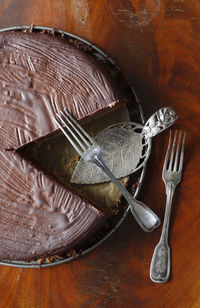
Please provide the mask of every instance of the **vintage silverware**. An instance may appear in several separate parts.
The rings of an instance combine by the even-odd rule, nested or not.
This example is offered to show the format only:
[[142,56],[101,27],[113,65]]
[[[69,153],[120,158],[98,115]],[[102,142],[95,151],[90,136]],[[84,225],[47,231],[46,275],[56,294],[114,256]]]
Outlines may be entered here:
[[[184,133],[181,146],[181,137],[182,133],[180,131],[178,139],[176,146],[177,131],[175,133],[173,142],[172,149],[171,148],[171,132],[170,130],[169,142],[165,158],[162,174],[162,178],[165,184],[167,197],[165,213],[162,231],[159,243],[157,245],[155,248],[152,259],[150,269],[150,277],[153,282],[160,283],[166,282],[168,280],[170,273],[170,248],[168,244],[168,235],[170,216],[172,200],[176,186],[181,181],[183,166],[184,149],[185,137]],[[170,154],[170,148],[171,150],[171,155]],[[175,152],[175,147],[177,148]]]
[[102,169],[106,173],[121,192],[128,202],[131,211],[136,220],[142,229],[146,232],[151,232],[160,225],[160,220],[154,212],[143,203],[133,198],[132,196],[124,187],[114,176],[107,167],[104,162],[101,156],[101,150],[99,146],[91,137],[75,120],[67,110],[63,110],[65,111],[60,111],[57,115],[57,119],[54,119],[58,126],[81,157],[86,161],[94,163]]
[[175,122],[177,118],[177,114],[175,112],[172,107],[164,107],[158,110],[153,114],[151,116],[145,124],[143,128],[142,133],[145,137],[147,139],[151,138],[157,135],[163,131],[171,126]]
[[[169,127],[175,122],[177,115],[171,107],[163,107],[155,112],[148,120],[144,126],[141,124],[133,122],[125,122],[117,123],[106,128],[95,137],[95,141],[100,145],[103,159],[105,164],[106,164],[117,179],[121,178],[135,172],[145,165],[151,152],[151,139],[158,134]],[[86,162],[81,158],[73,173],[71,180],[72,183],[92,184],[110,180],[108,176],[97,166],[94,163],[92,166],[90,162]],[[113,144],[109,152],[106,150],[109,142]],[[119,168],[123,160],[123,169]],[[112,159],[112,164],[108,161]],[[114,165],[119,167],[114,169]],[[117,144],[121,146],[121,149]]]

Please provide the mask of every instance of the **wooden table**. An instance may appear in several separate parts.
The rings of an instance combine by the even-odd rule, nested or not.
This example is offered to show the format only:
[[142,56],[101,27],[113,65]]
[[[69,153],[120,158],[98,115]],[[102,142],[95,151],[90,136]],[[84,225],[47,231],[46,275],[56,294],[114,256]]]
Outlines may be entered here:
[[[157,307],[200,307],[200,245],[199,241],[200,219],[199,177],[200,167],[199,143],[200,139],[200,8],[199,1],[193,0],[76,0],[0,0],[0,28],[16,25],[39,25],[63,29],[78,35],[94,43],[113,57],[133,84],[141,101],[146,117],[159,108],[165,106],[172,106],[180,117],[174,127],[183,128],[187,132],[185,160],[185,167],[182,184],[177,188],[173,205],[170,233],[170,240],[172,251],[172,269],[171,278],[168,283],[159,285],[153,283],[149,278],[149,268],[153,250],[159,239],[161,228],[150,234],[145,234],[137,225],[130,214],[115,234],[94,251],[80,260],[59,266],[45,269],[25,269],[0,267],[0,307],[20,308],[67,307],[74,308],[96,307],[100,308]],[[168,140],[168,131],[155,138],[144,184],[139,198],[147,203],[162,219],[164,214],[165,200],[165,192],[161,177],[161,173],[164,155]]]

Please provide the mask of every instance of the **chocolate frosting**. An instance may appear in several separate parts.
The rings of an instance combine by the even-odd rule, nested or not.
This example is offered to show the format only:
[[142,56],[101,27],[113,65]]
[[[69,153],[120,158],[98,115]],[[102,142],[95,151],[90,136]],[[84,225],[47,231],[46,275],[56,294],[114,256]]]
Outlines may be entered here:
[[8,149],[16,149],[22,145],[48,134],[56,129],[53,119],[59,109],[66,108],[78,119],[88,116],[122,101],[117,87],[99,62],[94,59],[89,53],[77,48],[73,42],[47,34],[41,33],[5,32],[0,34],[0,184],[0,259],[13,260],[32,260],[61,253],[83,242],[98,228],[104,223],[105,219],[103,215],[87,201],[83,201],[80,197],[58,183],[33,166],[14,151],[8,151]]

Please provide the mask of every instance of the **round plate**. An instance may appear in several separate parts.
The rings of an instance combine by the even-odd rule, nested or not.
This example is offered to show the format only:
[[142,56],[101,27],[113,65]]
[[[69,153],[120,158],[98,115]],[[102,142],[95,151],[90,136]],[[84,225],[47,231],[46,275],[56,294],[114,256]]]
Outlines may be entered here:
[[[11,261],[4,260],[0,261],[0,264],[9,266],[29,268],[37,268],[53,266],[69,262],[82,256],[93,250],[113,234],[118,228],[124,220],[127,215],[129,209],[126,204],[119,213],[118,215],[113,215],[110,219],[107,227],[102,229],[97,232],[94,237],[87,241],[84,245],[84,249],[77,250],[76,252],[73,251],[62,257],[62,259],[52,259],[44,261],[29,262]],[[82,42],[88,45],[92,50],[93,55],[102,60],[112,65],[119,70],[120,70],[113,60],[104,52],[94,45],[87,41],[79,37],[68,32],[47,27],[39,27],[35,26],[31,27],[33,31],[49,31],[58,35],[73,38]],[[134,193],[134,197],[137,197],[143,181],[145,173],[146,166],[146,162],[150,154],[151,146],[151,139],[149,139],[148,150],[148,155],[146,155],[141,167],[135,179],[135,183],[131,184],[137,184]],[[142,124],[144,123],[144,117],[142,107],[140,103],[137,95],[134,88],[131,86],[131,90],[137,104],[138,114]],[[0,29],[0,32],[13,31],[23,31],[27,29],[30,29],[30,26],[21,26],[17,27],[12,27],[8,28]],[[142,125],[138,124],[139,125],[142,127]]]

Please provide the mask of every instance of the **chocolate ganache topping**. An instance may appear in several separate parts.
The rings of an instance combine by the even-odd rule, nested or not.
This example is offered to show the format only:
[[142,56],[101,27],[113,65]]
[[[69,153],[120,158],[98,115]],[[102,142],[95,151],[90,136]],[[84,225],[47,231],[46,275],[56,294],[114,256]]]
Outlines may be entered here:
[[48,134],[57,129],[53,120],[59,109],[66,108],[78,119],[93,115],[98,111],[109,109],[115,105],[123,103],[123,94],[119,91],[119,87],[104,69],[103,65],[87,52],[78,48],[74,42],[45,33],[25,33],[16,31],[0,33],[0,260],[32,260],[61,253],[83,242],[98,228],[105,222],[105,216],[88,201],[81,198],[76,194],[36,168],[13,150],[38,138]]

